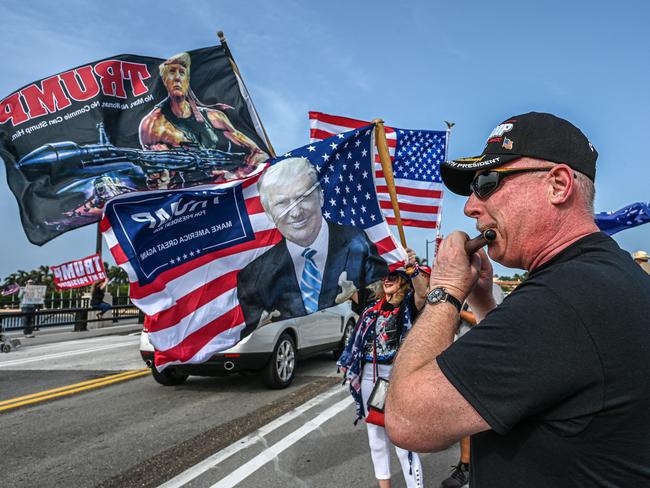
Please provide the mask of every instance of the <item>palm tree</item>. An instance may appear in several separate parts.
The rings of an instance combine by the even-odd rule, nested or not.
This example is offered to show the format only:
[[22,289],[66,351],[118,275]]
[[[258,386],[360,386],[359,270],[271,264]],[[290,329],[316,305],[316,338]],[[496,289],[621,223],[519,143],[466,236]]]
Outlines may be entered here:
[[125,285],[129,283],[128,276],[126,272],[122,268],[115,266],[108,266],[108,263],[105,263],[105,267],[107,276],[111,282],[117,285]]

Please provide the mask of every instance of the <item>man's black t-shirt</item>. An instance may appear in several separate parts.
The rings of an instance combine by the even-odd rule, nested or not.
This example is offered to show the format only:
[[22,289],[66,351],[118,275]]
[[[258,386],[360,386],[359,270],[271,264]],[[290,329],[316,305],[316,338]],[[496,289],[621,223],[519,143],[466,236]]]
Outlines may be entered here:
[[472,436],[470,487],[479,488],[524,486],[528,488],[650,486],[650,277],[610,238],[600,232],[581,239],[536,270],[476,327],[466,334],[438,357],[438,364],[447,378],[493,429]]

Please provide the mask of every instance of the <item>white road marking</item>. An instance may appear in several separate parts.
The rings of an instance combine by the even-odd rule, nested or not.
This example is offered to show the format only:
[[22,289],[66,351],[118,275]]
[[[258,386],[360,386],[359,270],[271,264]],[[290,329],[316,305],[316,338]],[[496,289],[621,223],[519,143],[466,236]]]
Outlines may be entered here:
[[242,438],[221,450],[163,484],[158,488],[179,488],[183,486],[238,452],[256,443],[261,441],[263,437],[305,412],[336,394],[343,391],[339,385],[324,392],[274,420],[252,433]]
[[[50,349],[54,349],[61,350],[63,347],[81,345],[89,346],[104,343],[102,344],[110,343],[109,340],[124,340],[126,336],[98,336],[95,338],[86,338],[36,345],[31,345],[28,339],[19,338],[21,341],[21,348],[16,351],[22,354],[38,352]],[[136,344],[138,342],[135,341],[132,343]]]
[[327,409],[312,420],[308,421],[304,425],[265,450],[218,482],[209,488],[231,488],[235,486],[267,463],[272,461],[284,451],[308,434],[349,406],[353,401],[352,397],[347,397]]
[[135,345],[132,341],[130,342],[125,342],[77,350],[67,351],[59,353],[35,356],[35,357],[17,359],[13,360],[0,362],[0,368],[4,368],[10,366],[22,365],[27,363],[46,360],[79,355],[106,350]]

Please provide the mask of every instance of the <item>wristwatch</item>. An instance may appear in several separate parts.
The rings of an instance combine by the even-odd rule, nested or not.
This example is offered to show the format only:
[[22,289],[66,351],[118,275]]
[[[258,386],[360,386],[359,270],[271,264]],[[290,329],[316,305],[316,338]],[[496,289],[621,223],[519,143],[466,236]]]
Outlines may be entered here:
[[427,303],[432,305],[445,302],[452,303],[460,313],[462,307],[462,303],[456,298],[447,292],[445,288],[438,287],[431,290],[427,295]]

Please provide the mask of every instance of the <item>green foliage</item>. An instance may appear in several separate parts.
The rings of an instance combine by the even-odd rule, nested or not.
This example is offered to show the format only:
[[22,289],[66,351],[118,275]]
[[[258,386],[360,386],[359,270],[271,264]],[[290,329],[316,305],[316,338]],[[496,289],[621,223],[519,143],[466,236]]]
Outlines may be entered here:
[[122,268],[115,266],[109,266],[107,262],[104,262],[104,266],[106,270],[108,278],[111,284],[118,285],[129,285],[128,275]]
[[54,291],[53,277],[48,266],[41,265],[37,268],[30,271],[19,270],[5,277],[2,284],[3,288],[11,284],[16,283],[23,287],[29,279],[33,280],[35,284],[43,284],[48,286],[48,292]]
[[528,272],[525,272],[522,274],[517,273],[512,276],[500,276],[499,275],[498,280],[503,281],[524,281],[528,276]]
[[[47,285],[47,295],[57,291],[54,283],[53,276],[48,266],[41,265],[37,268],[30,271],[20,270],[10,274],[2,280],[2,289],[11,284],[16,283],[22,287],[31,278],[35,284]],[[127,273],[122,269],[116,266],[109,266],[107,262],[103,262],[110,283],[108,288],[111,293],[116,293],[118,286],[120,289],[120,295],[128,295],[128,286],[129,282]],[[73,294],[79,293],[83,293],[89,290],[89,287],[77,289],[78,291],[73,290]]]

